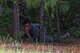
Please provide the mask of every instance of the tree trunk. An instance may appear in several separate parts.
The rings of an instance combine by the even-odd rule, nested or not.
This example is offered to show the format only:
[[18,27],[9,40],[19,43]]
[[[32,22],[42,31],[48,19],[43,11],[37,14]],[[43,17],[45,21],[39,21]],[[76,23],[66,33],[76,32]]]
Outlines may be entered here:
[[49,13],[48,22],[48,32],[50,36],[52,32],[51,27],[52,29],[52,22],[51,24],[52,16],[52,10],[50,6],[49,7],[49,11],[48,9]]
[[59,0],[58,3],[56,7],[56,11],[57,23],[57,29],[59,35],[60,33],[60,14],[59,10],[60,12],[59,7]]
[[[40,21],[40,37],[44,36],[44,3],[43,0],[41,0],[40,5],[40,19],[39,17]],[[44,37],[44,38],[45,38],[46,37]],[[45,41],[45,40],[44,39],[44,41]]]
[[13,35],[14,37],[18,36],[19,28],[19,11],[18,0],[16,0],[16,1],[13,5],[13,17],[12,15],[13,23],[12,22],[13,27],[12,25],[13,29],[12,28],[13,31]]

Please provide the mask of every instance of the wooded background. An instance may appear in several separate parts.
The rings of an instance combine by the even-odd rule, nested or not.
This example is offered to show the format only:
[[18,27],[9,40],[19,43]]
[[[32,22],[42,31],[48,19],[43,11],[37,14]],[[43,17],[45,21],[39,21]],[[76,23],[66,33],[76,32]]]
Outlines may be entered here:
[[[46,27],[49,34],[50,35],[55,36],[53,35],[60,34],[65,32],[69,32],[72,36],[76,37],[80,37],[80,0],[0,0],[0,35],[3,36],[5,35],[6,37],[8,34],[13,35],[17,35],[17,33],[21,31],[21,25],[24,19],[27,18],[31,19],[32,23],[40,23],[40,27],[41,35],[43,35],[42,31],[43,32],[44,31],[43,27],[44,29],[43,25],[44,26]],[[21,17],[25,17],[26,18],[21,18]]]

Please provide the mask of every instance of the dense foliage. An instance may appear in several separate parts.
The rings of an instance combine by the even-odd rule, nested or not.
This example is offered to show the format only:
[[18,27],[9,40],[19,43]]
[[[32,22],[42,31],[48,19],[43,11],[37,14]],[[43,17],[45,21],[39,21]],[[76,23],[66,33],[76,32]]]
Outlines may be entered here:
[[[55,0],[44,0],[44,5],[45,3],[44,7],[44,11],[45,17],[44,15],[45,19],[44,17],[45,23],[45,27],[48,29],[46,30],[50,30],[48,27],[50,24],[51,26],[51,32],[53,32],[49,35],[52,35],[57,34],[57,28],[56,24],[57,26],[56,15],[55,17],[56,13],[55,11],[57,10],[56,7],[57,6],[59,6],[59,12],[60,26],[61,33],[66,32],[66,31],[71,33],[71,35],[79,37],[80,35],[80,20],[79,22],[80,18],[79,19],[80,15],[80,1],[78,0],[74,1],[76,0],[65,0],[61,1]],[[11,18],[12,20],[11,16],[12,10],[11,10],[13,6],[13,2],[16,2],[13,0],[0,0],[0,35],[5,35],[10,34],[11,26]],[[23,11],[24,11],[22,15],[26,17],[30,18],[33,23],[39,23],[39,12],[40,4],[40,0],[23,0],[22,3],[22,7],[20,4],[20,6],[22,10]],[[51,19],[51,24],[47,23],[49,22],[49,19]],[[48,8],[51,8],[51,12],[49,12],[50,9]],[[51,14],[51,15],[48,14],[52,13]],[[21,21],[20,22],[21,24]]]

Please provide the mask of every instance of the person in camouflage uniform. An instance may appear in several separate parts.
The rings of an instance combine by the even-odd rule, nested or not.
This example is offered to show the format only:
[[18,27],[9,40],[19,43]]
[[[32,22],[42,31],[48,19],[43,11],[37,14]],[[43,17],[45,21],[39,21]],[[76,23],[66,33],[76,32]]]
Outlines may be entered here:
[[63,34],[64,35],[57,35],[53,37],[48,36],[48,34],[46,28],[45,28],[44,32],[44,36],[40,36],[39,33],[39,27],[40,27],[38,23],[33,23],[35,24],[31,23],[31,21],[30,20],[26,18],[23,22],[22,24],[23,26],[23,30],[25,33],[24,34],[25,38],[31,38],[34,42],[39,41],[46,42],[50,42],[59,41],[61,39],[69,37],[70,34],[68,32]]

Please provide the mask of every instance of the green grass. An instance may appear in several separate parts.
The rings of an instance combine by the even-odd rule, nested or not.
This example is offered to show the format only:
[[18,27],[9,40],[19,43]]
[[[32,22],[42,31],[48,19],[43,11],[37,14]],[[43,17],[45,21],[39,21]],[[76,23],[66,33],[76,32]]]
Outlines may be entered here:
[[26,51],[22,50],[16,49],[16,51],[11,49],[7,50],[3,49],[0,49],[0,53],[52,53],[49,51],[45,51],[47,52],[35,50],[29,50],[31,51],[25,50]]

